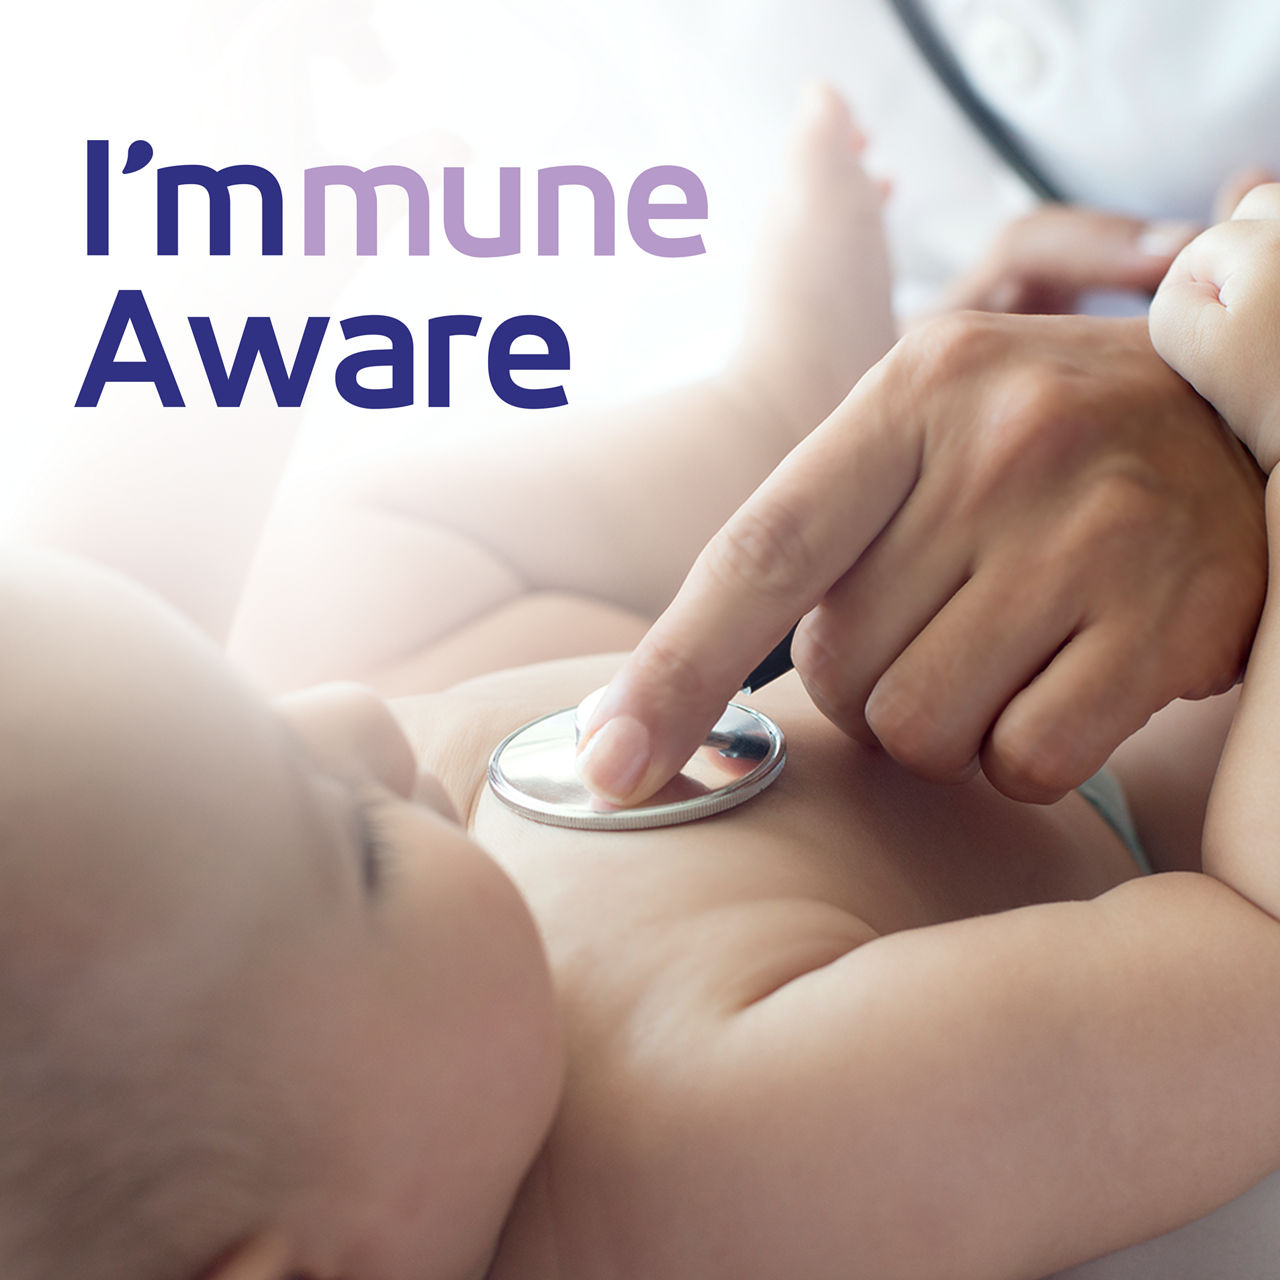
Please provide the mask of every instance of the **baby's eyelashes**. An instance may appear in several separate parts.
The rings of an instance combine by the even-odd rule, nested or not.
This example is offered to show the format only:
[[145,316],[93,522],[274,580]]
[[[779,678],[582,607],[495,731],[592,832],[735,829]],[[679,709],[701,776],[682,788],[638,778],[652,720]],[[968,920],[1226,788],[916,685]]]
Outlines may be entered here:
[[384,792],[373,788],[366,788],[355,797],[353,815],[357,837],[362,885],[369,896],[376,898],[384,887],[389,867],[395,856],[395,850],[389,835],[386,821],[387,811],[394,803]]

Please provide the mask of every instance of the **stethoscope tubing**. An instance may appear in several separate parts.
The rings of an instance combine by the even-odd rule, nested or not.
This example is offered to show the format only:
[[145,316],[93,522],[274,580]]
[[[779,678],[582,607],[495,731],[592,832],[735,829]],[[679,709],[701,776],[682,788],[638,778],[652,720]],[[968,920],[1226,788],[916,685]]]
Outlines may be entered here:
[[915,0],[888,0],[920,53],[957,105],[1000,158],[1044,202],[1065,203],[1068,197],[1034,160],[1005,123],[987,104],[974,89],[954,53]]

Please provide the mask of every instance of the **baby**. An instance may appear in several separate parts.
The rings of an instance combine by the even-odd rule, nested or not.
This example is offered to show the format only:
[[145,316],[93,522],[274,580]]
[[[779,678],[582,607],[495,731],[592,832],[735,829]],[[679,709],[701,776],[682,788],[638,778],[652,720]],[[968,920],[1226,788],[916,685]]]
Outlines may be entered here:
[[[324,688],[269,707],[234,675],[211,644],[144,591],[72,561],[32,554],[6,564],[0,784],[0,1260],[6,1278],[485,1280],[1036,1277],[1180,1225],[1240,1193],[1280,1165],[1280,1112],[1273,1085],[1280,1052],[1280,877],[1265,856],[1276,823],[1267,798],[1280,654],[1269,607],[1215,788],[1201,872],[1142,877],[1121,836],[1077,793],[1045,808],[1017,805],[977,778],[948,790],[922,783],[831,727],[789,677],[755,698],[787,731],[790,760],[781,780],[749,806],[688,827],[604,835],[536,826],[502,807],[483,787],[487,752],[510,729],[607,681],[616,659],[572,660],[490,676],[404,703],[399,718],[360,689]],[[1241,293],[1243,311],[1195,345],[1179,329],[1190,307],[1171,282],[1152,320],[1162,352],[1209,394],[1222,362],[1239,359],[1259,387],[1274,369],[1275,290]],[[1218,404],[1264,466],[1279,448],[1275,385],[1237,403],[1232,382]],[[1234,269],[1222,295],[1267,266],[1245,235],[1220,247]],[[1275,190],[1250,197],[1246,235],[1276,240]],[[1197,253],[1219,262],[1209,238],[1179,260],[1204,280]]]

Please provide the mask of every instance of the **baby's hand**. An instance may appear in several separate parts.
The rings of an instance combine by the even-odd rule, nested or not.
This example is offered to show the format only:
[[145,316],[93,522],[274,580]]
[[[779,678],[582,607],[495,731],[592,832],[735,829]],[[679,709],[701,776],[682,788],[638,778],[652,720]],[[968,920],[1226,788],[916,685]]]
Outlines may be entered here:
[[1151,304],[1150,331],[1154,347],[1166,361],[1212,403],[1268,474],[1280,459],[1280,182],[1255,187],[1237,206],[1230,221],[1214,226],[1193,240],[1176,258]]

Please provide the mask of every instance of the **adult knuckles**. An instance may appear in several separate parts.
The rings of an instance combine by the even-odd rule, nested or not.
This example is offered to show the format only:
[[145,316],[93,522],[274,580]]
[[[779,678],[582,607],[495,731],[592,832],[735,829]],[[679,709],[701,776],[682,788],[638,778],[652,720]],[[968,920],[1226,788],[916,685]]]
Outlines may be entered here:
[[[1093,474],[1073,504],[1063,526],[1061,541],[1063,555],[1114,554],[1118,568],[1133,564],[1136,549],[1150,544],[1159,548],[1161,562],[1168,558],[1170,547],[1184,540],[1180,536],[1189,528],[1188,517],[1175,495],[1151,469],[1126,459]],[[1154,566],[1142,565],[1145,574]]]
[[851,655],[856,653],[856,642],[819,607],[802,620],[793,638],[791,647],[793,663],[812,699],[825,716],[847,732],[856,729],[859,737],[868,737],[863,707],[869,687],[864,673],[855,670]]
[[1069,733],[1063,726],[1036,724],[1024,721],[1009,723],[1002,717],[993,728],[981,752],[983,770],[991,784],[1010,798],[1027,803],[1048,804],[1062,798],[1068,791],[1084,782],[1090,771],[1082,764],[1083,756],[1077,735]]
[[865,720],[871,731],[887,753],[912,773],[930,782],[947,783],[963,780],[972,754],[965,744],[958,742],[948,723],[945,700],[934,699],[918,688],[905,689],[891,679],[883,679],[874,689],[865,706]]
[[859,705],[852,702],[843,702],[829,703],[819,689],[811,687],[806,678],[805,686],[814,705],[823,716],[848,737],[868,747],[878,747],[877,739],[867,724]]
[[942,420],[943,440],[963,450],[984,473],[997,477],[1014,473],[1021,479],[1038,473],[1060,482],[1063,466],[1117,448],[1122,437],[1116,430],[1116,417],[1084,363],[1037,341],[1028,341],[1001,318],[994,323],[962,324],[944,343],[946,351],[934,367],[944,392],[947,379],[960,376],[960,370],[982,370],[976,396],[967,405],[950,395],[947,417]]
[[950,454],[963,460],[949,468],[954,477],[947,499],[951,509],[989,528],[1035,529],[1043,540],[1050,543],[1058,513],[1072,509],[1070,499],[1090,473],[1101,471],[1123,448],[1122,442],[1082,405],[1069,375],[1043,366],[1020,369],[1006,375],[997,395],[991,397],[984,415]]
[[1063,468],[1070,458],[1085,454],[1097,443],[1106,443],[1104,424],[1082,399],[1085,388],[1075,373],[1048,360],[1034,359],[1006,373],[992,398],[981,426],[986,464],[1002,473],[1037,471],[1051,474],[1060,482]]
[[[1112,394],[1104,394],[1098,381],[1099,361],[1106,362],[1110,374],[1124,373],[1127,394],[1134,376],[1129,369],[1131,338],[1109,329],[1105,341],[1095,329],[1062,328],[1060,317],[1012,317],[981,312],[954,312],[929,320],[907,334],[893,357],[914,372],[916,394],[933,392],[943,409],[936,414],[943,439],[975,439],[976,447],[1000,463],[1054,458],[1063,451],[1088,451],[1111,440],[1127,415]],[[1155,365],[1165,368],[1151,353]]]
[[915,377],[945,390],[960,376],[982,366],[991,354],[1001,328],[999,318],[982,311],[953,311],[929,318],[913,328],[902,338],[893,353],[894,361],[908,365]]

